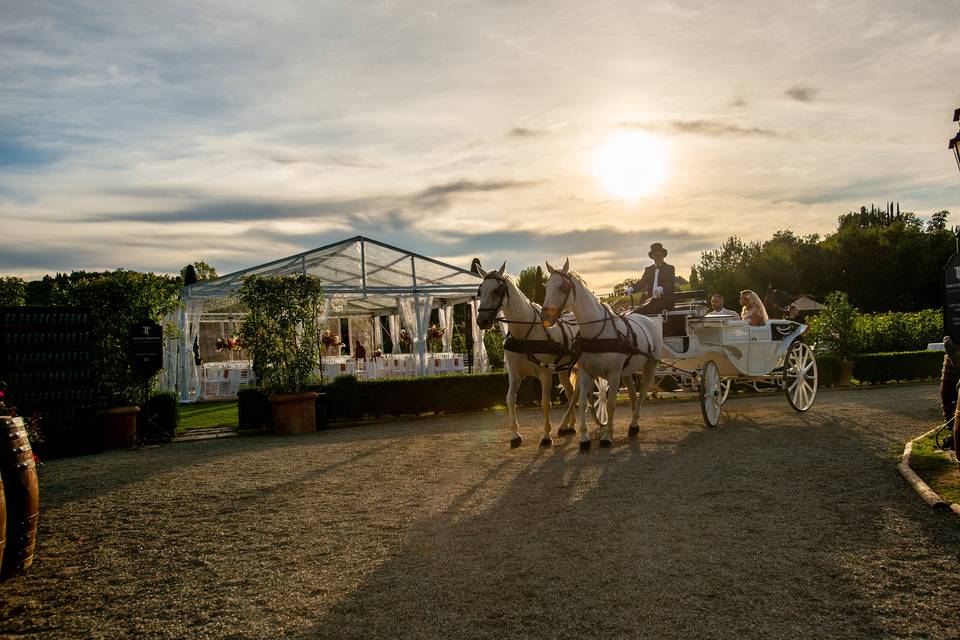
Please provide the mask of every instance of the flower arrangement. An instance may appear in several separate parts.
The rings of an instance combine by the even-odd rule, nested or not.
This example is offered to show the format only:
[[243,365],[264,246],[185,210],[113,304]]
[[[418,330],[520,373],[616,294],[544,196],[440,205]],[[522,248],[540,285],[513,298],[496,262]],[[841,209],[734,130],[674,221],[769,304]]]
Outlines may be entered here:
[[328,329],[324,330],[321,336],[321,342],[325,347],[338,346],[342,343],[342,339],[338,334],[334,333]]
[[433,351],[440,351],[442,348],[442,340],[445,333],[445,328],[436,325],[432,325],[428,328],[427,335],[427,342]]
[[373,353],[371,357],[371,359],[377,360],[378,359],[385,356],[382,350],[378,348]]
[[244,348],[242,339],[239,335],[236,335],[225,338],[217,338],[215,345],[215,349],[217,353],[227,350],[237,351]]
[[339,334],[328,329],[322,332],[320,339],[321,344],[324,349],[330,356],[331,352],[338,355],[340,352],[340,345],[342,344],[342,340]]
[[402,351],[408,353],[412,346],[413,341],[409,333],[405,329],[401,329],[399,333],[399,343]]

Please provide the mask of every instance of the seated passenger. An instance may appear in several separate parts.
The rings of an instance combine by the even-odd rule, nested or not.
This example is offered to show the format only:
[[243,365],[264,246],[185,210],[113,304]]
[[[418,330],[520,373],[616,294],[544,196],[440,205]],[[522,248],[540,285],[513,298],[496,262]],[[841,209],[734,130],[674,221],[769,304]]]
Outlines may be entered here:
[[718,317],[729,316],[734,318],[739,317],[735,311],[724,308],[724,299],[722,295],[717,293],[712,295],[710,299],[710,305],[711,309],[707,316],[708,317]]
[[759,297],[753,290],[745,290],[740,293],[740,302],[742,306],[741,319],[748,321],[751,326],[764,326],[768,320],[768,316],[764,306]]

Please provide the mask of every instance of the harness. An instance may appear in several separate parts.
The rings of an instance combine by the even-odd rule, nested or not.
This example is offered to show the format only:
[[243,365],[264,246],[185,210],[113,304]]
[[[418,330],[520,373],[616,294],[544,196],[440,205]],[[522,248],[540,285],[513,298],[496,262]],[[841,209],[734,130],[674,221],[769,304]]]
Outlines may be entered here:
[[[550,369],[557,372],[570,371],[575,363],[572,346],[575,342],[572,327],[562,319],[558,323],[563,342],[555,341],[547,331],[545,339],[530,340],[530,336],[537,322],[507,320],[501,316],[495,319],[508,325],[508,331],[503,344],[504,350],[526,355],[527,360],[538,367]],[[493,307],[480,307],[477,311],[488,311],[498,315],[509,296],[507,281],[496,272],[492,271],[485,275],[484,280],[493,279],[499,283],[493,294],[499,296],[499,302]],[[510,325],[529,325],[524,338],[520,339],[512,334]],[[545,362],[536,357],[539,353],[555,357],[553,362]],[[538,315],[535,307],[531,304],[531,309]],[[562,362],[564,357],[568,358],[568,362]]]
[[[574,338],[572,349],[573,353],[573,363],[577,362],[583,353],[619,353],[627,356],[622,367],[626,368],[634,356],[639,355],[655,359],[652,354],[639,348],[637,335],[632,324],[623,315],[614,315],[607,305],[602,305],[604,313],[601,319],[580,323],[581,326],[603,322],[593,338],[586,338],[582,332]],[[576,298],[576,289],[571,275],[558,271],[554,271],[562,280],[560,289],[565,294],[560,309],[566,309],[571,297]],[[608,323],[612,326],[616,334],[616,338],[599,338],[605,331]],[[651,336],[646,335],[646,330],[641,327],[649,346],[652,342]],[[623,329],[618,326],[618,320],[622,323]]]

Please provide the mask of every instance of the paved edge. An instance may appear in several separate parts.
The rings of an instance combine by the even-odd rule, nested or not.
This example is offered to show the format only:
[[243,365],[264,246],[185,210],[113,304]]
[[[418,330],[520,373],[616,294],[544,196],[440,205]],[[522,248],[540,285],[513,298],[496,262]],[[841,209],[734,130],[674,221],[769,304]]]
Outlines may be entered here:
[[909,441],[905,445],[901,461],[897,466],[898,471],[907,482],[928,505],[935,509],[944,510],[948,508],[960,516],[960,504],[954,503],[949,505],[944,501],[913,471],[909,464],[913,443],[936,432],[940,428],[937,427]]

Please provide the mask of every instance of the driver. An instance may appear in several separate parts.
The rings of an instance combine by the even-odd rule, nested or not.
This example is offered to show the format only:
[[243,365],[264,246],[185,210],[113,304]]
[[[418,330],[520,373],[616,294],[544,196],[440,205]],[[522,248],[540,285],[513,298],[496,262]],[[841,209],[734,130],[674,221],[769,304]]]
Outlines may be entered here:
[[661,243],[652,243],[648,255],[655,263],[646,268],[640,281],[636,287],[638,291],[646,293],[647,299],[633,312],[649,315],[654,315],[673,308],[674,298],[675,268],[663,261],[668,253]]

